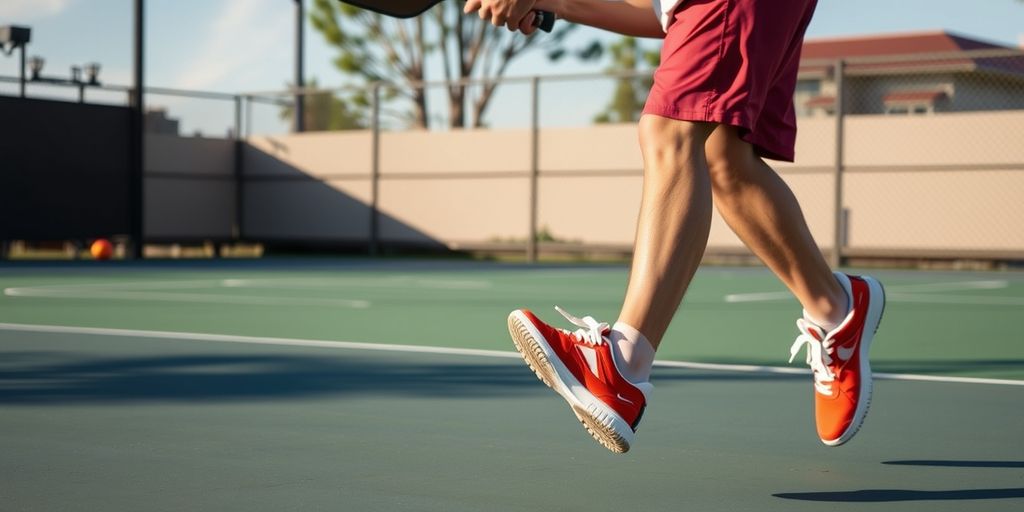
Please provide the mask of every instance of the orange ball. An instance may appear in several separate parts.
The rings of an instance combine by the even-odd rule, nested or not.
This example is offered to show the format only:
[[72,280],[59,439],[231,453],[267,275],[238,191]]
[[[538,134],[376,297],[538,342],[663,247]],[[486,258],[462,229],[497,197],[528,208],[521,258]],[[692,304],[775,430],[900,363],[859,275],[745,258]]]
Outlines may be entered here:
[[113,255],[113,246],[107,239],[97,239],[91,244],[90,251],[94,259],[99,260],[109,260]]

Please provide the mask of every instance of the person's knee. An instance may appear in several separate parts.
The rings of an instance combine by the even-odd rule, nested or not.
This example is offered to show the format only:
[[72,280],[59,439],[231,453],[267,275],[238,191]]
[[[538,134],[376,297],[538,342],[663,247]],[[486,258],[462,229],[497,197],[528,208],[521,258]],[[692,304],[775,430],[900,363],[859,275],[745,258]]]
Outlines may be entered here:
[[743,188],[750,178],[750,174],[756,171],[757,157],[749,144],[739,139],[734,130],[718,130],[708,139],[705,150],[713,192],[721,199],[727,199]]
[[670,170],[676,172],[694,169],[704,165],[704,144],[716,125],[708,123],[681,121],[652,115],[646,115],[641,118],[639,125],[639,141],[647,170]]
[[727,198],[732,196],[743,187],[745,181],[742,171],[742,166],[740,161],[734,157],[729,155],[712,155],[708,153],[708,167],[712,190],[716,197]]

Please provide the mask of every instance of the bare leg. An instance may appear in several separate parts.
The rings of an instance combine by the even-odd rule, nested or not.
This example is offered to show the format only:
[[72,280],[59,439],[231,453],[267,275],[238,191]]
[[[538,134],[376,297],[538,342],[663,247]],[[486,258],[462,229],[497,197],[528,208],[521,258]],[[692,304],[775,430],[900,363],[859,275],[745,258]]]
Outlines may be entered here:
[[712,211],[711,186],[704,152],[706,140],[715,128],[714,124],[679,121],[652,115],[643,115],[639,125],[640,142],[644,161],[644,182],[630,277],[619,321],[632,326],[645,336],[653,347],[657,348],[675,313],[701,259],[708,239]]
[[754,151],[752,146],[740,139],[735,128],[721,124],[707,140],[706,149],[715,202],[722,217],[742,241],[784,282],[812,318],[825,322],[838,323],[845,316],[848,307],[845,293],[834,277],[810,233],[797,200],[783,180]]

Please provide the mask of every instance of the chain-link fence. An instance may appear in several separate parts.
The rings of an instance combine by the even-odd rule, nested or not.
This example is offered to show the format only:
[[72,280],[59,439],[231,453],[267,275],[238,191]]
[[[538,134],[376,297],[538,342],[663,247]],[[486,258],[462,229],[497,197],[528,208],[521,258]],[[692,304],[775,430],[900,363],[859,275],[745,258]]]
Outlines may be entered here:
[[[651,75],[646,72],[617,75],[597,74],[508,79],[500,84],[472,81],[395,86],[386,84],[334,93],[355,120],[348,134],[282,136],[272,142],[254,135],[249,142],[272,156],[290,153],[298,175],[350,197],[364,208],[329,209],[330,199],[321,195],[324,205],[294,200],[272,202],[278,208],[295,213],[292,224],[274,223],[273,234],[333,238],[375,246],[427,243],[459,248],[524,251],[533,259],[539,251],[628,253],[631,245],[643,171],[633,126],[643,104]],[[1024,156],[1024,55],[1011,49],[955,53],[803,62],[795,99],[800,127],[796,163],[775,166],[799,198],[816,240],[832,258],[937,258],[1024,259]],[[709,243],[710,254],[746,254],[741,243],[716,216]],[[307,116],[332,118],[315,93],[306,96]],[[478,109],[487,94],[486,108]]]
[[[327,90],[296,90],[235,95],[154,89],[147,93],[147,238],[238,239],[305,246],[381,248],[406,245],[523,252],[531,259],[544,252],[630,252],[642,178],[642,165],[634,128],[650,84],[650,71],[617,74],[586,74],[411,84],[378,84]],[[948,258],[1024,260],[1024,84],[1024,54],[1015,50],[983,50],[938,54],[803,61],[794,102],[799,119],[796,162],[775,165],[799,199],[817,242],[837,262],[845,258]],[[746,255],[746,249],[717,216],[708,242],[711,255]],[[85,99],[127,104],[127,88],[84,88]],[[76,101],[74,89],[61,99]]]
[[888,58],[852,58],[833,66],[841,69],[840,79],[821,79],[822,90],[837,86],[842,93],[832,110],[840,113],[843,133],[838,161],[842,210],[837,212],[838,244],[848,256],[984,258],[1020,259],[1024,252],[1024,232],[1019,226],[1024,217],[1024,81],[1024,55],[1014,50],[986,50]]

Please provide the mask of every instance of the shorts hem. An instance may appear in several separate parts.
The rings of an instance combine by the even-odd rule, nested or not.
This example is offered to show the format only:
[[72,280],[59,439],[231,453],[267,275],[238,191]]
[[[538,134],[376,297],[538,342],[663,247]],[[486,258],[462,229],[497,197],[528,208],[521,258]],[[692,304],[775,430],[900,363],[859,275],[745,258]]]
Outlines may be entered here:
[[728,125],[739,128],[741,139],[751,144],[759,156],[773,160],[789,162],[793,162],[795,157],[794,148],[771,144],[756,140],[748,121],[748,117],[742,113],[737,112],[698,110],[681,109],[669,106],[645,105],[642,113],[656,115],[682,121],[699,122],[709,122]]
[[717,111],[705,110],[701,109],[697,110],[680,109],[669,106],[647,105],[643,108],[643,113],[657,115],[683,121],[702,122],[710,122],[735,126],[746,130],[750,130],[749,116],[739,112]]

